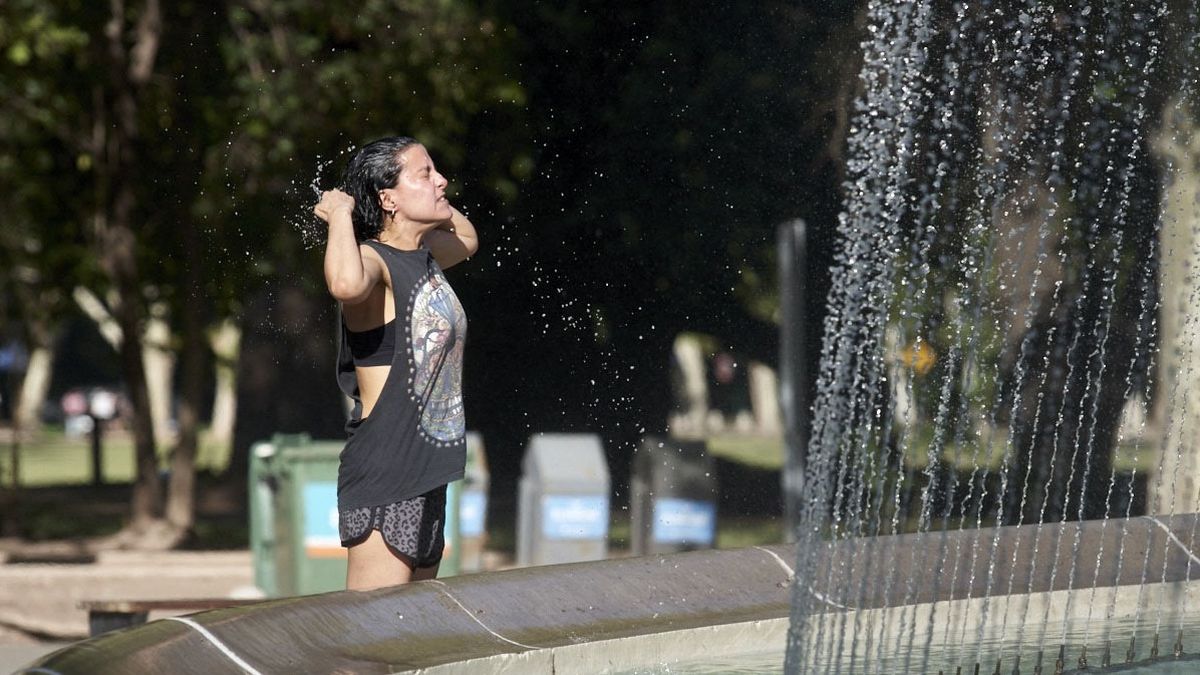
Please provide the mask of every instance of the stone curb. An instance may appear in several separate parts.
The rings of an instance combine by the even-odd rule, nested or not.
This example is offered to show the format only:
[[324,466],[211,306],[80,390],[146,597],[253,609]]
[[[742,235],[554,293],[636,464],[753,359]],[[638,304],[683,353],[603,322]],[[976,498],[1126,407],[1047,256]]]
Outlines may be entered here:
[[520,569],[432,581],[367,592],[345,591],[265,602],[254,606],[217,610],[166,620],[80,642],[39,661],[40,672],[77,673],[163,672],[336,672],[381,673],[425,669],[457,662],[637,636],[785,618],[788,614],[791,589],[786,559],[793,554],[788,546],[665,555]]

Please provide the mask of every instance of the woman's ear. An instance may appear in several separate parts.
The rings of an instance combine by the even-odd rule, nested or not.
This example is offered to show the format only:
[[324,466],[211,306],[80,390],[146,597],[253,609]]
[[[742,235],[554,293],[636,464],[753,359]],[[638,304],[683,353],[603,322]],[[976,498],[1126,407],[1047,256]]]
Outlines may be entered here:
[[384,189],[379,192],[380,201],[382,209],[386,212],[394,212],[397,208],[396,201],[390,189]]

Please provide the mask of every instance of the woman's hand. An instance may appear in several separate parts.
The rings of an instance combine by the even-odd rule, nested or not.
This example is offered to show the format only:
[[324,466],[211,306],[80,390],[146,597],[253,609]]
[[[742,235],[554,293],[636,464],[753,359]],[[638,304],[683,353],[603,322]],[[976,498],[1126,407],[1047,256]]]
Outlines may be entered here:
[[374,250],[357,242],[353,229],[352,216],[355,200],[345,192],[337,189],[323,192],[320,201],[314,208],[314,214],[330,225],[324,260],[324,269],[327,286],[332,296],[345,305],[355,305],[367,299],[382,279],[384,267],[382,261]]
[[341,190],[336,189],[328,191],[324,191],[319,202],[314,208],[314,213],[321,219],[327,223],[331,222],[331,219],[335,213],[343,210],[348,217],[352,212],[355,204],[354,198]]

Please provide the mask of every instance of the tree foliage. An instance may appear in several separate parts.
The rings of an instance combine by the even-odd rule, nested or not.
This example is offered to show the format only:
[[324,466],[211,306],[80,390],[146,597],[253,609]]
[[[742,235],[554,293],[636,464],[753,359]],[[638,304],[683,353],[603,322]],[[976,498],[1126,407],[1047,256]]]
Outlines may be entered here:
[[473,343],[481,356],[468,402],[485,401],[496,391],[513,392],[505,410],[484,408],[487,421],[509,445],[520,447],[530,432],[543,429],[588,429],[608,437],[614,473],[625,472],[632,443],[643,433],[662,431],[673,403],[669,383],[671,343],[679,332],[699,330],[715,334],[723,346],[772,364],[776,358],[774,246],[776,225],[799,216],[808,220],[813,251],[811,298],[822,298],[827,281],[820,274],[838,211],[839,154],[854,83],[857,44],[856,3],[808,4],[569,2],[565,3],[498,3],[504,17],[516,27],[533,144],[533,171],[512,208],[513,222],[483,223],[484,246],[490,250],[479,274],[464,285],[468,306],[501,306],[518,311],[473,316]]
[[[6,295],[15,301],[8,306],[28,329],[51,323],[65,311],[70,296],[62,290],[75,280],[95,273],[83,251],[83,221],[77,217],[78,199],[87,199],[86,176],[92,160],[83,147],[83,120],[77,94],[84,81],[78,74],[90,36],[77,26],[62,24],[59,8],[29,1],[0,4],[0,73],[0,106],[6,122],[0,126],[0,189],[5,195],[5,222],[0,231],[0,259],[8,273],[2,277]],[[33,335],[24,336],[32,342],[41,342]]]

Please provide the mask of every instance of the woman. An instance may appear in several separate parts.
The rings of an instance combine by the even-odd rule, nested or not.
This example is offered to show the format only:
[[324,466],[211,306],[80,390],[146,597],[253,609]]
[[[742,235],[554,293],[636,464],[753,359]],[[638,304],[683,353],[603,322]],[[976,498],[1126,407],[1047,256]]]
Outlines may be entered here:
[[435,577],[442,553],[447,483],[463,477],[465,461],[465,429],[460,382],[466,322],[462,308],[441,271],[472,256],[478,248],[474,226],[445,199],[446,179],[437,171],[425,147],[409,137],[391,137],[368,144],[355,153],[347,166],[343,190],[326,191],[313,211],[329,225],[324,270],[329,291],[341,304],[342,329],[338,363],[338,384],[354,403],[347,429],[348,441],[340,457],[338,484],[339,533],[348,554],[347,588],[363,590]]

